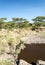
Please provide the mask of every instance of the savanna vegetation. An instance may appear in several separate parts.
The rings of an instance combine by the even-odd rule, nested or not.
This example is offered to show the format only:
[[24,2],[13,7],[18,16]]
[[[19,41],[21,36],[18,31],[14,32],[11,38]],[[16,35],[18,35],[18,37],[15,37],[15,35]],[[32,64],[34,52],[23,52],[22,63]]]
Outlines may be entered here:
[[39,16],[37,17],[33,19],[32,18],[33,23],[31,23],[27,20],[22,18],[12,18],[12,21],[8,21],[7,23],[7,18],[0,18],[0,29],[4,28],[5,29],[9,29],[22,28],[28,28],[28,27],[32,28],[32,30],[38,29],[40,27],[45,27],[45,16]]
[[[12,55],[14,60],[15,60],[13,61],[14,63],[12,65],[17,65],[16,62],[18,58],[18,56],[21,51],[22,50],[25,48],[25,45],[21,38],[24,37],[28,33],[29,30],[27,31],[22,29],[27,29],[28,28],[32,30],[36,30],[37,29],[38,30],[39,28],[44,27],[45,28],[45,16],[38,16],[38,17],[36,17],[36,18],[32,19],[35,22],[31,23],[27,20],[22,18],[12,18],[12,21],[9,21],[7,22],[7,18],[0,18],[0,55],[4,54],[5,52],[6,54]],[[11,62],[9,62],[10,59],[5,60],[5,61],[3,60],[3,61],[0,61],[0,65],[11,65]],[[21,31],[20,31],[21,28]],[[23,30],[23,31],[22,31]],[[8,60],[8,61],[7,61]]]

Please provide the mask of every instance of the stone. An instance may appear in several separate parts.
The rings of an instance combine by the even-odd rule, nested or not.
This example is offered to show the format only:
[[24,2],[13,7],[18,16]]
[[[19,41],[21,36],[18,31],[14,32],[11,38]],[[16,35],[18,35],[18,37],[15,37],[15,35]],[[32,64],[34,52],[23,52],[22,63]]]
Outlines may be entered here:
[[37,61],[37,65],[45,65],[45,61],[39,60]]
[[30,64],[24,60],[20,59],[19,65],[33,65],[31,64]]

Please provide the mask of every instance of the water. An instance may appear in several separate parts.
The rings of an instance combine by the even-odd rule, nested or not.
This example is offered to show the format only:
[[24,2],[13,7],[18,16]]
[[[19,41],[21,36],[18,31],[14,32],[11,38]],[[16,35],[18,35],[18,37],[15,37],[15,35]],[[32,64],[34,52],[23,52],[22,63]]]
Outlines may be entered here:
[[30,63],[33,62],[37,62],[37,60],[41,60],[45,61],[45,44],[35,44],[29,45],[30,44],[26,45],[26,48],[22,51],[21,52],[19,55],[19,59],[21,59],[25,60]]

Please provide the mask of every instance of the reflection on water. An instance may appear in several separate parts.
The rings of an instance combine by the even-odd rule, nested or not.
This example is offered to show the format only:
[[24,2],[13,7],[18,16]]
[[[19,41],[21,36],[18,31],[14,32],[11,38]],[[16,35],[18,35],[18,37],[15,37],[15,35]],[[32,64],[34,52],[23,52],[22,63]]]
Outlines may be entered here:
[[21,59],[25,60],[30,63],[32,62],[36,62],[38,60],[44,60],[45,62],[45,44],[35,44],[29,45],[30,44],[26,45],[26,47],[19,55],[19,59]]

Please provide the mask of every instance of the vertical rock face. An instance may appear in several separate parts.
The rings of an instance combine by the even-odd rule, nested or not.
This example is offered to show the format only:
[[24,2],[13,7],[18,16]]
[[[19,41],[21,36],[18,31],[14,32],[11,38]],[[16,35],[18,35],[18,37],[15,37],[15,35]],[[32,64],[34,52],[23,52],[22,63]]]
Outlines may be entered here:
[[33,65],[31,64],[30,64],[24,60],[20,59],[20,61],[19,65]]

